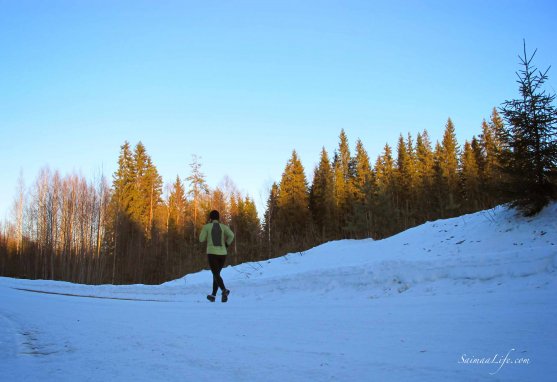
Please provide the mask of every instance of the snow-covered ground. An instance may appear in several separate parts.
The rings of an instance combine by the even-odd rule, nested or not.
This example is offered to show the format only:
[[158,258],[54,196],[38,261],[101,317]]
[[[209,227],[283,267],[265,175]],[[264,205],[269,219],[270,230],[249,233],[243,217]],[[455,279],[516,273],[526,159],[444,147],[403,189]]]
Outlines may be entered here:
[[[158,286],[86,286],[60,282],[20,280],[0,278],[0,381],[411,381],[554,381],[557,373],[556,353],[557,333],[557,204],[553,204],[533,219],[522,218],[502,208],[425,224],[382,241],[333,241],[302,253],[289,255],[269,261],[227,267],[222,274],[232,294],[228,303],[209,303],[205,298],[210,289],[210,272],[204,271]],[[58,294],[35,293],[29,290]]]

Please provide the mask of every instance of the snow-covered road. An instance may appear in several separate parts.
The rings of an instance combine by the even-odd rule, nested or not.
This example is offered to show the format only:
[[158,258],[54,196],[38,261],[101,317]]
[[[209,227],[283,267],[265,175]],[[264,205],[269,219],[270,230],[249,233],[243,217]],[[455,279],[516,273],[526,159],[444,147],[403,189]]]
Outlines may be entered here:
[[[265,262],[225,268],[224,277],[232,291],[229,303],[210,303],[204,299],[211,279],[206,271],[158,286],[85,286],[59,282],[0,279],[0,381],[10,381],[428,381],[553,381],[557,372],[554,346],[557,341],[557,272],[557,204],[533,220],[517,218],[499,208],[487,217],[482,213],[427,224],[383,241],[342,241],[325,244],[307,252]],[[31,292],[24,289],[76,295],[120,298],[103,299]],[[137,301],[124,299],[161,300]]]

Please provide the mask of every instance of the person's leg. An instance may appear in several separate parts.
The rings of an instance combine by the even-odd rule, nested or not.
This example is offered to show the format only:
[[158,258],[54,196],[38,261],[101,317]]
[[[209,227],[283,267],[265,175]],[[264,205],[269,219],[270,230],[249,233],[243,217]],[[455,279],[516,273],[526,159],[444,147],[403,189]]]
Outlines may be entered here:
[[218,285],[221,289],[221,291],[225,291],[226,290],[223,279],[222,278],[220,274],[221,271],[224,266],[226,258],[226,256],[224,255],[219,255],[215,257],[217,257],[218,265],[218,277],[216,281],[217,281]]
[[218,258],[219,256],[211,254],[208,254],[208,260],[209,264],[213,277],[213,286],[212,295],[215,296],[218,290],[219,285],[218,280],[220,277],[220,270],[222,267],[219,268],[219,262]]

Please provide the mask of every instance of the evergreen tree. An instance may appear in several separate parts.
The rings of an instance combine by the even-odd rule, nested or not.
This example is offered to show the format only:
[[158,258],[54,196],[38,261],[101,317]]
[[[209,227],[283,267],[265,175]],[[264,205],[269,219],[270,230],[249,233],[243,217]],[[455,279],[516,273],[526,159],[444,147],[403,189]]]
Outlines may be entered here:
[[431,196],[433,200],[434,209],[433,215],[437,217],[447,217],[446,209],[448,188],[447,183],[444,177],[443,166],[443,150],[441,144],[437,140],[433,153],[433,182],[432,186],[433,190]]
[[226,198],[224,192],[218,187],[211,192],[211,205],[210,210],[215,210],[219,211],[220,217],[220,222],[227,224],[230,218]]
[[486,158],[483,151],[481,141],[475,136],[473,136],[470,144],[478,169],[478,175],[480,179],[480,183],[482,183],[485,170],[486,166]]
[[275,181],[272,186],[269,195],[266,205],[266,209],[264,217],[264,221],[263,232],[265,237],[265,241],[267,246],[267,253],[269,259],[273,256],[273,251],[274,245],[277,240],[277,235],[275,227],[275,224],[277,220],[278,202],[278,198],[279,188]]
[[121,147],[121,151],[118,160],[118,168],[113,176],[113,188],[112,199],[118,211],[128,211],[131,198],[131,191],[133,187],[135,179],[135,174],[133,164],[133,155],[131,151],[129,142],[125,141]]
[[484,155],[484,151],[482,147],[481,138],[479,139],[474,136],[473,135],[470,145],[476,164],[478,175],[478,193],[476,197],[477,209],[483,209],[488,208],[492,206],[491,200],[494,200],[494,195],[493,195],[487,191],[489,182],[492,180],[486,177],[486,167],[487,169],[486,160],[486,156]]
[[108,223],[106,239],[106,245],[112,254],[111,281],[113,284],[120,281],[120,271],[125,260],[124,257],[128,252],[130,241],[131,232],[133,227],[131,213],[131,208],[136,177],[135,172],[133,154],[129,142],[125,141],[121,148],[120,154],[118,160],[118,168],[113,175],[112,195],[110,205],[110,218],[106,220]]
[[162,204],[162,187],[163,181],[149,155],[147,158],[147,167],[143,182],[142,183],[143,192],[145,192],[145,199],[148,209],[147,217],[148,217],[146,229],[148,238],[151,238],[153,230],[157,228],[156,222],[157,222],[156,216]]
[[407,163],[408,173],[410,178],[409,182],[413,195],[415,191],[417,180],[417,154],[414,145],[412,137],[410,133],[408,133],[406,142],[407,148],[407,152],[408,156]]
[[162,191],[162,180],[143,144],[140,141],[135,147],[133,159],[133,164],[135,179],[132,195],[131,210],[131,216],[134,222],[140,225],[143,229],[147,238],[151,238],[151,232],[153,228],[153,221],[155,210],[160,206]]
[[336,218],[338,226],[344,234],[341,236],[346,237],[349,230],[348,222],[351,218],[353,211],[352,211],[354,196],[354,186],[353,182],[354,176],[354,163],[351,157],[348,141],[345,131],[342,128],[339,138],[339,142],[338,153],[335,153],[333,164],[334,178],[334,192],[336,208]]
[[344,226],[346,214],[347,190],[347,186],[345,180],[339,155],[335,152],[332,164],[333,176],[333,181],[334,213],[334,217],[336,232],[342,237],[341,233]]
[[372,213],[373,191],[374,184],[373,173],[370,163],[369,157],[360,139],[357,140],[356,147],[356,154],[353,161],[354,165],[353,191],[354,195],[353,200],[353,213],[349,222],[349,227],[356,237],[370,237],[372,229]]
[[519,56],[522,68],[517,74],[521,98],[505,101],[501,109],[507,124],[504,130],[503,135],[510,148],[507,156],[503,157],[505,164],[510,176],[510,183],[508,189],[513,200],[511,205],[520,209],[525,215],[530,216],[538,212],[553,199],[557,199],[557,189],[555,177],[557,164],[557,110],[554,105],[555,95],[547,92],[543,87],[548,78],[547,74],[549,68],[544,72],[539,71],[532,63],[536,51],[529,57],[526,52],[526,48],[524,43],[524,56]]
[[[351,156],[347,137],[345,133],[344,129],[342,129],[339,138],[339,150],[338,148],[339,156],[338,161],[342,174],[345,186],[346,193],[349,193],[351,191],[352,181],[351,160]],[[344,198],[348,198],[347,194]]]
[[446,125],[441,148],[441,154],[439,163],[443,179],[446,192],[446,197],[443,203],[443,207],[447,214],[446,216],[452,216],[456,214],[458,209],[459,177],[458,169],[459,165],[458,161],[459,153],[458,143],[456,137],[454,125],[451,119],[449,118]]
[[465,143],[461,161],[462,165],[462,179],[463,197],[466,211],[470,212],[478,210],[479,188],[480,183],[478,166],[475,154],[471,144],[467,141]]
[[483,166],[481,166],[482,171],[484,176],[486,180],[492,178],[493,174],[497,167],[497,163],[498,157],[495,136],[494,136],[492,127],[483,119],[482,126],[482,133],[480,136],[480,141],[482,152],[482,158]]
[[495,107],[494,107],[491,114],[489,123],[488,125],[491,131],[494,141],[494,147],[496,152],[500,152],[506,148],[505,145],[506,138],[505,135],[505,128],[503,120]]
[[501,200],[499,196],[499,192],[502,176],[500,159],[500,155],[503,149],[501,140],[502,122],[495,108],[492,114],[490,123],[486,123],[485,119],[482,123],[482,133],[479,140],[480,151],[475,146],[475,141],[472,142],[472,147],[476,153],[476,158],[479,170],[481,187],[484,201],[481,207],[488,208],[498,204]]
[[247,197],[243,198],[239,195],[235,199],[235,203],[237,207],[234,214],[231,217],[231,224],[234,228],[235,236],[235,240],[245,246],[256,244],[258,240],[258,236],[260,228],[259,225],[259,221],[255,204],[251,198]]
[[171,226],[174,227],[178,231],[182,230],[185,222],[186,204],[186,200],[184,187],[182,182],[178,174],[174,183],[172,186],[172,190],[169,197],[169,217]]
[[413,224],[412,211],[412,207],[414,204],[414,199],[413,195],[415,180],[415,172],[414,155],[411,136],[408,137],[408,142],[405,142],[403,136],[400,134],[397,149],[397,167],[396,186],[398,209],[405,228]]
[[291,157],[286,166],[280,182],[277,203],[278,211],[276,227],[281,234],[283,240],[297,243],[305,238],[307,231],[308,222],[312,220],[309,214],[309,196],[308,188],[303,166],[295,150],[294,150]]
[[375,219],[374,224],[376,231],[374,236],[379,237],[384,237],[394,233],[399,223],[396,211],[395,178],[396,178],[394,162],[392,155],[392,149],[387,143],[384,148],[384,153],[378,157],[375,165],[376,183],[376,194],[374,200]]
[[434,191],[433,187],[435,175],[434,168],[434,157],[428,132],[425,129],[422,134],[418,134],[416,141],[416,163],[417,203],[419,214],[419,220],[424,221],[428,220],[433,216],[432,213],[434,206],[432,200],[432,196]]
[[169,190],[167,210],[167,227],[165,247],[165,257],[166,271],[168,275],[181,274],[183,253],[185,252],[186,238],[185,223],[186,225],[186,207],[187,203],[183,183],[179,176],[177,175],[174,183],[170,186]]
[[362,142],[359,139],[356,144],[355,168],[354,181],[354,192],[355,198],[358,202],[363,203],[366,201],[368,195],[372,192],[371,188],[373,181],[373,174],[368,154],[364,147]]
[[326,241],[334,235],[335,228],[334,219],[335,200],[334,199],[334,180],[330,162],[327,151],[323,148],[321,154],[321,158],[319,164],[315,169],[309,198],[309,204],[311,213],[315,226],[316,231],[322,241]]

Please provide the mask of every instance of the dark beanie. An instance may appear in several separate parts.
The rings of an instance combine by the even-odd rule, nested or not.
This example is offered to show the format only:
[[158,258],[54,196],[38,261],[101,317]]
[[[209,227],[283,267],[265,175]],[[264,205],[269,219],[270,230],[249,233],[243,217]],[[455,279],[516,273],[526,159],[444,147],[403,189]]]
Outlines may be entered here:
[[220,216],[218,211],[216,210],[212,210],[209,215],[210,220],[219,220]]

